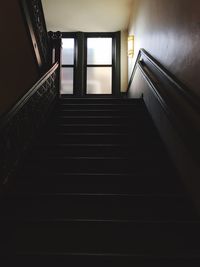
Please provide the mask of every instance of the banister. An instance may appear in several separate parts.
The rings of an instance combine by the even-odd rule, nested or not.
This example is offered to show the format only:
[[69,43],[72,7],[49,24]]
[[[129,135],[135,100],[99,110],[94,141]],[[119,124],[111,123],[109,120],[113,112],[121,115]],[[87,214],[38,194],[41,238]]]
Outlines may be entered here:
[[13,177],[19,165],[22,161],[26,154],[26,152],[32,144],[36,137],[40,132],[51,111],[54,106],[59,95],[59,85],[58,81],[59,73],[59,64],[57,62],[44,74],[22,98],[5,114],[1,116],[0,123],[0,148],[1,152],[0,157],[0,185],[8,184],[9,178]]
[[58,69],[59,65],[59,63],[57,62],[42,76],[22,98],[9,110],[11,111],[6,112],[6,114],[1,115],[0,122],[0,131],[3,129],[10,119],[11,118],[16,114],[21,107],[26,104],[31,97],[46,80]]

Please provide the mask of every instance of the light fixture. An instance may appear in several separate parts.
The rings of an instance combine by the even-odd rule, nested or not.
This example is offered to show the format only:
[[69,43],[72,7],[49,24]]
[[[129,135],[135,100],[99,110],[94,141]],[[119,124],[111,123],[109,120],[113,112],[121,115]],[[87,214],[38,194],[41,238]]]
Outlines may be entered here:
[[135,36],[131,35],[128,37],[128,57],[132,57],[131,58],[134,56],[134,37]]

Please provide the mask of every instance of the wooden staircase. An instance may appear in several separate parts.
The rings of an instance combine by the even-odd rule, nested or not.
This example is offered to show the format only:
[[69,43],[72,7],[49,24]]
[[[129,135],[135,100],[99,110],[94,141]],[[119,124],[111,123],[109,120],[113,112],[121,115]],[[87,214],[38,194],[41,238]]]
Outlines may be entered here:
[[8,263],[12,261],[29,266],[43,265],[64,266],[160,266],[200,266],[200,221],[194,209],[191,201],[188,197],[168,156],[142,100],[126,99],[71,99],[64,97],[59,101],[42,134],[37,140],[35,145],[18,173],[14,192],[8,192],[1,195],[2,211],[2,222],[6,233],[4,238],[2,259]]

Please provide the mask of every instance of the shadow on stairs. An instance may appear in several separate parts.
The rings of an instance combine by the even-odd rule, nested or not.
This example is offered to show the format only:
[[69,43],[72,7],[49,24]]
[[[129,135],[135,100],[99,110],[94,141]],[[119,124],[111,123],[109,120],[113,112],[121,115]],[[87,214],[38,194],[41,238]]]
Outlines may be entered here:
[[14,193],[1,195],[2,215],[7,243],[5,241],[2,260],[7,257],[7,263],[12,261],[30,266],[42,265],[67,266],[119,266],[200,266],[200,221],[189,199],[167,154],[142,100],[126,99],[71,99],[63,98],[57,105],[52,116],[49,120],[44,131],[29,154],[16,179],[16,189]]

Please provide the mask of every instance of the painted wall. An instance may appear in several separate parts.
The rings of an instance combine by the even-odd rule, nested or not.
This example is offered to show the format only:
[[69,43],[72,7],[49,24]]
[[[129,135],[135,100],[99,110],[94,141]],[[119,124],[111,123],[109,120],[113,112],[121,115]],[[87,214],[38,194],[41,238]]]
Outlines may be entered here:
[[128,84],[128,63],[127,48],[127,44],[128,32],[126,31],[121,31],[121,92],[126,92]]
[[[135,34],[135,57],[136,57],[139,49],[144,48],[166,68],[172,73],[196,95],[200,96],[200,77],[199,73],[200,67],[200,1],[198,0],[135,0],[132,17],[129,28],[129,34]],[[135,58],[132,60],[129,59],[129,77],[133,66]]]
[[19,0],[13,0],[11,5],[10,1],[4,1],[1,3],[0,14],[0,37],[1,35],[0,50],[1,67],[0,76],[0,115],[9,110],[24,93],[32,87],[37,80],[39,76],[39,74],[35,60],[32,50],[31,42],[27,31],[24,22],[21,10],[19,4]]

